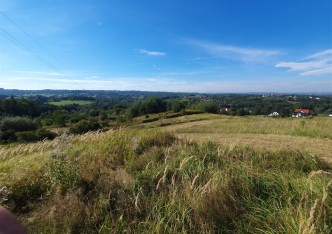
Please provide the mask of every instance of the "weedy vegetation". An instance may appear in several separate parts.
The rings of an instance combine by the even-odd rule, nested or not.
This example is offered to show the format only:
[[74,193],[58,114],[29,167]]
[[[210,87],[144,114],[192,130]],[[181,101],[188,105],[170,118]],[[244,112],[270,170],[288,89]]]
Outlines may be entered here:
[[289,150],[271,151],[264,149],[259,150],[248,146],[232,144],[224,145],[211,142],[196,143],[190,140],[179,139],[172,133],[154,129],[122,129],[106,132],[90,132],[83,135],[63,135],[52,141],[4,146],[0,148],[0,198],[1,203],[15,214],[31,233],[152,233],[332,233],[332,170],[328,165],[310,153]]

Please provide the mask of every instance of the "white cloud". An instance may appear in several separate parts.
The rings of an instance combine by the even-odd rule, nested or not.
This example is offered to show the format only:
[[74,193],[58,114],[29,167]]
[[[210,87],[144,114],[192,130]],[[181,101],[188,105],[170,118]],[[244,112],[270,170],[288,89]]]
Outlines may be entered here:
[[322,51],[303,58],[298,62],[281,62],[275,65],[275,67],[284,68],[289,68],[291,72],[292,71],[297,71],[302,76],[314,76],[328,74],[332,74],[332,49],[327,49],[329,50]]
[[306,57],[306,59],[311,59],[318,58],[322,59],[323,58],[332,59],[332,49],[330,49],[320,52],[314,54]]
[[300,73],[301,76],[306,76],[319,75],[328,74],[332,74],[332,66],[328,67],[325,67],[320,69],[312,70]]
[[253,48],[248,48],[228,45],[220,44],[213,43],[209,42],[194,40],[186,40],[186,42],[199,48],[203,50],[207,53],[216,57],[229,59],[239,61],[251,63],[263,62],[267,59],[277,55],[281,54],[281,52],[277,50],[272,50]]
[[144,54],[151,57],[161,57],[166,55],[166,53],[165,52],[151,51],[143,49],[139,49],[138,52],[142,54]]
[[55,72],[48,72],[32,71],[15,71],[18,73],[31,74],[36,75],[51,76],[67,76],[66,74]]
[[100,78],[98,77],[100,76],[93,75],[91,76],[89,76],[84,79],[88,80],[92,80]]
[[281,62],[275,65],[275,67],[279,67],[290,68],[291,71],[303,71],[311,69],[321,68],[325,66],[325,62],[321,61],[313,61],[311,62]]

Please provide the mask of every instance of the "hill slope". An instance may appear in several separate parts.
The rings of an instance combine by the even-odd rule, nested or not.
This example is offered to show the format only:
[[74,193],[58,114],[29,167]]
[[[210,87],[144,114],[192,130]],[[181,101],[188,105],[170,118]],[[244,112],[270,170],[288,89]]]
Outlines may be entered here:
[[[218,120],[201,120],[196,116],[195,122],[188,123],[189,127],[185,128],[186,123],[150,129],[124,129],[115,131],[90,133],[79,136],[63,136],[54,140],[31,144],[4,146],[0,147],[0,186],[7,186],[9,193],[0,195],[1,202],[16,215],[31,232],[75,232],[100,233],[136,232],[141,233],[153,231],[159,233],[187,232],[282,233],[330,233],[332,225],[332,177],[330,167],[310,152],[292,150],[287,147],[276,150],[238,144],[232,140],[220,140],[231,136],[214,127]],[[204,130],[202,143],[194,142],[200,131],[193,132],[191,125]],[[318,127],[317,135],[305,136],[310,140],[331,140],[321,138]],[[165,123],[157,122],[138,127],[156,127]],[[209,138],[222,144],[205,141]],[[303,126],[311,126],[311,122],[306,122]],[[185,131],[190,131],[192,135],[185,135]],[[179,118],[171,121],[179,123]],[[181,134],[182,139],[177,138],[177,134]],[[226,119],[232,124],[232,118]],[[249,136],[256,137],[252,132]],[[286,136],[281,134],[273,136]]]

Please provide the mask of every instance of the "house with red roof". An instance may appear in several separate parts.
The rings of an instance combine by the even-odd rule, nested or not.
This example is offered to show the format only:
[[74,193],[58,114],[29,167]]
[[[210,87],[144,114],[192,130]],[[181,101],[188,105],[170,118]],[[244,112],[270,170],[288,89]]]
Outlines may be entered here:
[[311,110],[307,109],[295,109],[293,112],[292,117],[302,117],[311,116],[312,113]]

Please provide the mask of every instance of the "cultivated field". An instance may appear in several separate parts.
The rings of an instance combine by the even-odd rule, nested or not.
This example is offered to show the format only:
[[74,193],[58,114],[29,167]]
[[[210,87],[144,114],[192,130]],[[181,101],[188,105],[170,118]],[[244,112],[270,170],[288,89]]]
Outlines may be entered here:
[[207,115],[201,115],[201,121],[194,121],[175,125],[176,121],[165,128],[170,131],[174,132],[177,136],[191,140],[206,141],[213,141],[227,145],[232,144],[237,145],[242,144],[251,146],[258,149],[277,150],[296,150],[311,153],[332,163],[332,118],[328,117],[319,117],[302,119],[300,118],[280,118],[258,117],[234,117],[215,115],[211,116]]
[[92,101],[82,100],[61,100],[63,101],[49,102],[49,104],[59,106],[71,105],[75,104],[80,105],[87,105],[93,103]]
[[324,118],[302,119],[280,119],[257,117],[235,117],[200,114],[161,120],[144,124],[128,129],[71,136],[64,135],[53,140],[36,143],[0,146],[0,186],[8,187],[8,192],[0,194],[0,201],[18,217],[31,233],[118,233],[123,232],[154,233],[330,233],[332,229],[332,169],[328,162],[331,158],[331,135],[332,119]]

